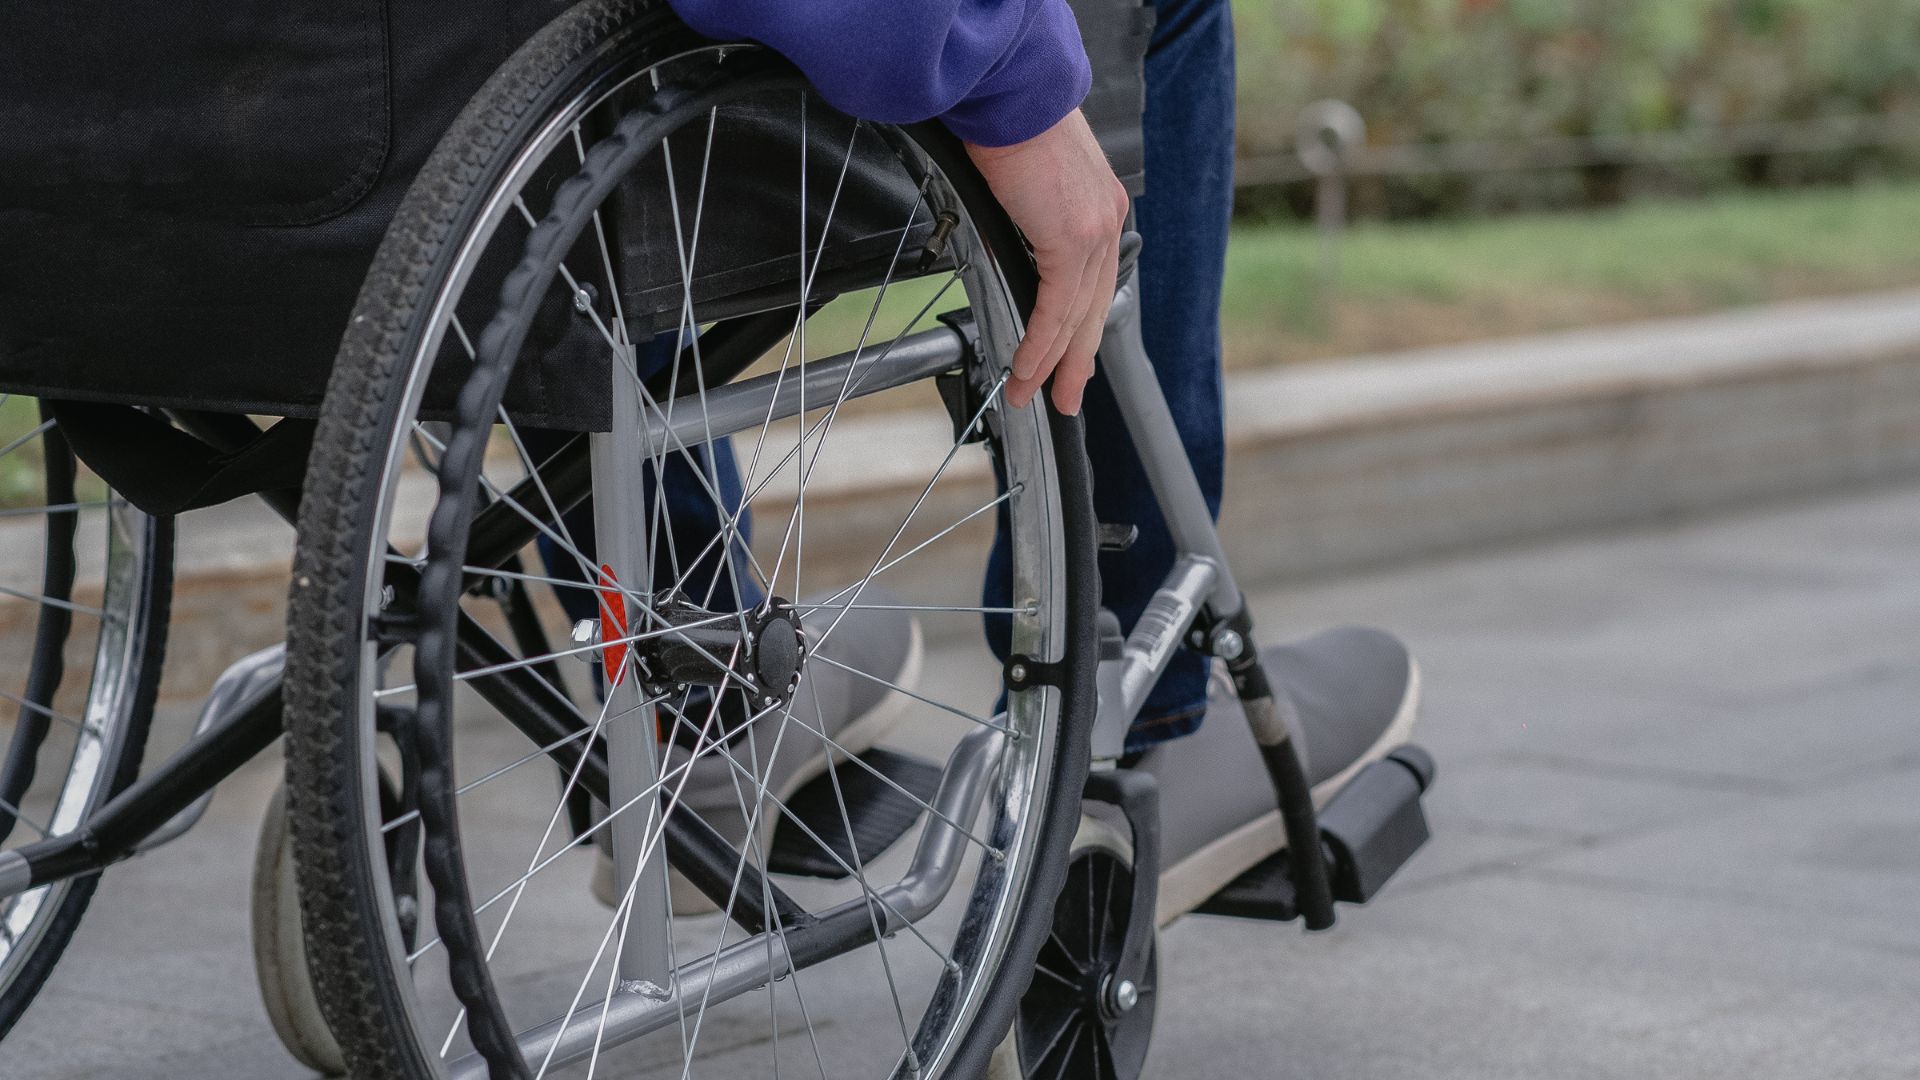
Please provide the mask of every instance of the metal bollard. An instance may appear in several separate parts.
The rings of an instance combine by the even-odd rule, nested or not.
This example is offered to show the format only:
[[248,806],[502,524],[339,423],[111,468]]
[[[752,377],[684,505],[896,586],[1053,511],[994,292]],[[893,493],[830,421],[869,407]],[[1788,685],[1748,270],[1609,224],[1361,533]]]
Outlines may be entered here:
[[1365,144],[1365,122],[1357,110],[1344,101],[1324,99],[1303,107],[1296,121],[1295,149],[1302,166],[1317,178],[1315,209],[1321,249],[1320,281],[1323,293],[1330,292],[1339,280],[1340,246],[1347,220],[1348,167],[1354,151]]

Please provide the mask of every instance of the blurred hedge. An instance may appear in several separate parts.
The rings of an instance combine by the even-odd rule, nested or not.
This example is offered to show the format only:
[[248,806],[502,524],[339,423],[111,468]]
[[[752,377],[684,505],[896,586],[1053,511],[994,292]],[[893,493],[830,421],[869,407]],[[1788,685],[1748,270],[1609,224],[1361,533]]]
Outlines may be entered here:
[[[1319,97],[1343,98],[1361,110],[1374,144],[1646,132],[1688,127],[1920,109],[1920,0],[1233,0],[1239,40],[1240,136],[1242,156],[1288,152],[1298,108]],[[1522,173],[1410,179],[1362,185],[1361,209],[1408,211],[1499,208],[1603,200],[1648,187],[1697,188],[1735,182],[1793,182],[1915,170],[1920,158],[1909,149],[1696,164],[1628,176],[1604,169],[1575,174]]]

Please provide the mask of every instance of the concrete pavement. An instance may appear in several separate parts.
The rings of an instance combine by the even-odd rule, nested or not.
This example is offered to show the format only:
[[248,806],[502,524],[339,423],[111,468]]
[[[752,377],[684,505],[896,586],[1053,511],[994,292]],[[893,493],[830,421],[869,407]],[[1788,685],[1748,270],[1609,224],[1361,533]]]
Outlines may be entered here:
[[[1269,640],[1337,622],[1368,621],[1399,630],[1417,649],[1428,677],[1422,740],[1440,757],[1441,780],[1431,799],[1436,839],[1373,906],[1348,911],[1336,932],[1306,938],[1294,928],[1190,917],[1163,937],[1163,1004],[1151,1075],[1182,1080],[1262,1078],[1920,1077],[1920,708],[1920,488],[1904,488],[1676,527],[1481,555],[1262,593],[1256,603]],[[17,1080],[93,1077],[302,1077],[277,1046],[255,995],[245,933],[252,835],[278,763],[262,759],[228,784],[199,830],[172,848],[110,872],[66,962],[0,1052],[0,1075]]]

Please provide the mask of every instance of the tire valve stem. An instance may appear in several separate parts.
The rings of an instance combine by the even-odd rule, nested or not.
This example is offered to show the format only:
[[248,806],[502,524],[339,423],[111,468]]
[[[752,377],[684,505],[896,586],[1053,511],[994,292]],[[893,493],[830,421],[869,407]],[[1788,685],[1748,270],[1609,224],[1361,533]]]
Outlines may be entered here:
[[936,217],[933,229],[926,242],[918,262],[918,272],[925,273],[930,271],[934,265],[946,252],[950,238],[958,223],[958,217],[950,211],[941,211]]

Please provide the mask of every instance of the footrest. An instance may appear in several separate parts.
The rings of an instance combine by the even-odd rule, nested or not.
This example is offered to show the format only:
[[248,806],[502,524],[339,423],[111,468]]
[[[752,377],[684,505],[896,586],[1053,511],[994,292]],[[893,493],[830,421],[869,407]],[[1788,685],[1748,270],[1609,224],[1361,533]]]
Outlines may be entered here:
[[[1328,859],[1334,900],[1349,903],[1364,903],[1376,895],[1382,886],[1428,840],[1429,832],[1420,799],[1436,775],[1432,755],[1410,744],[1359,771],[1318,813],[1324,855]],[[1287,922],[1299,915],[1288,867],[1289,852],[1282,849],[1244,872],[1195,909],[1199,913]]]
[[806,824],[804,829],[782,814],[768,857],[768,869],[773,873],[839,880],[849,876],[848,867],[860,867],[880,856],[913,826],[937,791],[944,771],[937,765],[917,757],[877,747],[857,755],[866,767],[842,760],[803,787],[786,803],[792,814]]
[[1196,913],[1285,922],[1298,917],[1294,887],[1288,875],[1285,849],[1275,853],[1240,875],[1195,909]]

